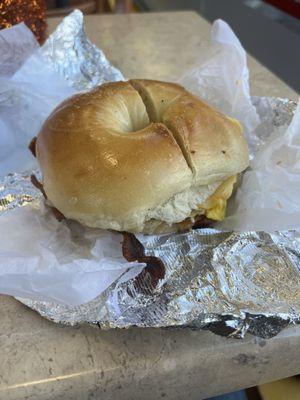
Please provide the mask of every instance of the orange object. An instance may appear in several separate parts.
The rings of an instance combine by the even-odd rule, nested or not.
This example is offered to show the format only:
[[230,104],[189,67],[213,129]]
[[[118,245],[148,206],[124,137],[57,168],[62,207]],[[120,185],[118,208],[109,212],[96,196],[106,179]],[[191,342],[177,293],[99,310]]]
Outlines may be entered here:
[[46,38],[46,29],[47,27],[45,17],[45,0],[0,0],[0,29],[7,28],[19,23],[24,22],[32,31],[35,35],[40,44],[43,43]]

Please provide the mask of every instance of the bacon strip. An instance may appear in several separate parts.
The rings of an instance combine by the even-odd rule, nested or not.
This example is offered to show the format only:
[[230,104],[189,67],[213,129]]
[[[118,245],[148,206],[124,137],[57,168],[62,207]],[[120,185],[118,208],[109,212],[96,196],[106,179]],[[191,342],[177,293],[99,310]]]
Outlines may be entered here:
[[153,289],[156,287],[160,279],[163,279],[165,275],[165,267],[161,259],[157,257],[153,256],[146,256],[144,247],[136,237],[131,233],[126,232],[122,232],[123,237],[122,248],[122,252],[125,259],[130,262],[135,261],[146,264],[146,266],[143,270],[135,279],[134,285],[137,290],[146,294],[151,294]]
[[[42,183],[38,180],[34,174],[32,174],[31,177],[31,181],[34,186],[39,190],[40,190],[46,201],[47,199],[47,195],[45,191]],[[65,219],[65,216],[56,208],[52,206],[47,205],[52,211],[55,217],[58,221],[61,221]]]
[[56,208],[52,206],[49,206],[51,209],[56,219],[60,222],[65,219],[66,219],[64,215]]
[[42,183],[38,180],[34,174],[32,174],[30,178],[31,178],[31,183],[39,190],[40,190],[46,200],[47,198],[47,196]]
[[33,137],[28,146],[29,149],[34,157],[36,157],[36,143],[37,137]]
[[192,228],[193,229],[207,228],[212,226],[216,221],[213,220],[208,218],[204,215],[200,215],[196,220],[193,225]]
[[123,237],[122,248],[122,252],[125,259],[130,262],[136,261],[140,258],[144,257],[145,256],[145,252],[144,247],[140,242],[135,236],[134,234],[126,232],[122,232]]

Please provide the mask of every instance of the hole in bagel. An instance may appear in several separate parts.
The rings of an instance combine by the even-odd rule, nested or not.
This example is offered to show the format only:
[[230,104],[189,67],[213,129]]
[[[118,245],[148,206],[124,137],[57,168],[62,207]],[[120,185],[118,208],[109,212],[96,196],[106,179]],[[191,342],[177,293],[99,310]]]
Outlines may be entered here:
[[137,101],[129,103],[122,98],[121,99],[117,99],[116,104],[113,104],[114,107],[108,106],[106,111],[99,114],[99,119],[105,126],[118,131],[118,132],[123,134],[127,134],[143,130],[143,129],[148,127],[151,123],[144,105],[141,102]]

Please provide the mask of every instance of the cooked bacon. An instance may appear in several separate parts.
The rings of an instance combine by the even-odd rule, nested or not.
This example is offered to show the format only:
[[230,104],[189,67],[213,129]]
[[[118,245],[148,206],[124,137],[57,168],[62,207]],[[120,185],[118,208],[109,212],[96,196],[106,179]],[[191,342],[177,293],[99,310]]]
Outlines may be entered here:
[[35,158],[36,156],[36,143],[37,137],[33,137],[33,138],[30,142],[28,147],[31,152]]
[[64,215],[56,208],[52,206],[50,206],[50,208],[52,211],[55,217],[59,222],[65,219],[66,219]]
[[39,190],[40,190],[43,195],[46,200],[47,198],[47,196],[42,183],[40,182],[34,174],[32,174],[31,177],[31,183]]
[[153,256],[146,256],[144,247],[140,241],[131,233],[126,232],[122,232],[123,237],[122,248],[122,252],[125,259],[130,262],[135,261],[146,264],[146,266],[143,270],[135,279],[134,283],[136,290],[148,294],[152,293],[152,289],[156,287],[160,279],[163,279],[165,275],[165,267],[161,259],[157,257]]
[[204,215],[199,215],[201,216],[198,216],[192,227],[192,229],[196,229],[205,228],[211,227],[216,221],[213,220],[208,218]]
[[122,252],[125,259],[130,262],[136,261],[140,258],[145,256],[145,252],[144,247],[140,241],[136,238],[134,234],[126,232],[122,232],[123,237],[122,248]]
[[[47,199],[47,195],[45,191],[42,183],[38,180],[34,174],[32,174],[31,177],[31,181],[34,186],[39,190],[40,190],[46,201]],[[55,217],[58,221],[61,221],[65,219],[65,216],[56,208],[52,206],[47,205],[52,211]]]

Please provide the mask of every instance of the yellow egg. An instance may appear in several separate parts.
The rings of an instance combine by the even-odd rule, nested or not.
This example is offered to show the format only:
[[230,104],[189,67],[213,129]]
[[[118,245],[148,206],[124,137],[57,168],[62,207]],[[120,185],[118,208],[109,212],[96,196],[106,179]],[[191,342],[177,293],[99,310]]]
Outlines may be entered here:
[[224,219],[225,217],[226,212],[227,200],[222,199],[220,198],[217,202],[217,204],[212,208],[208,210],[207,210],[205,214],[207,218],[219,221]]

